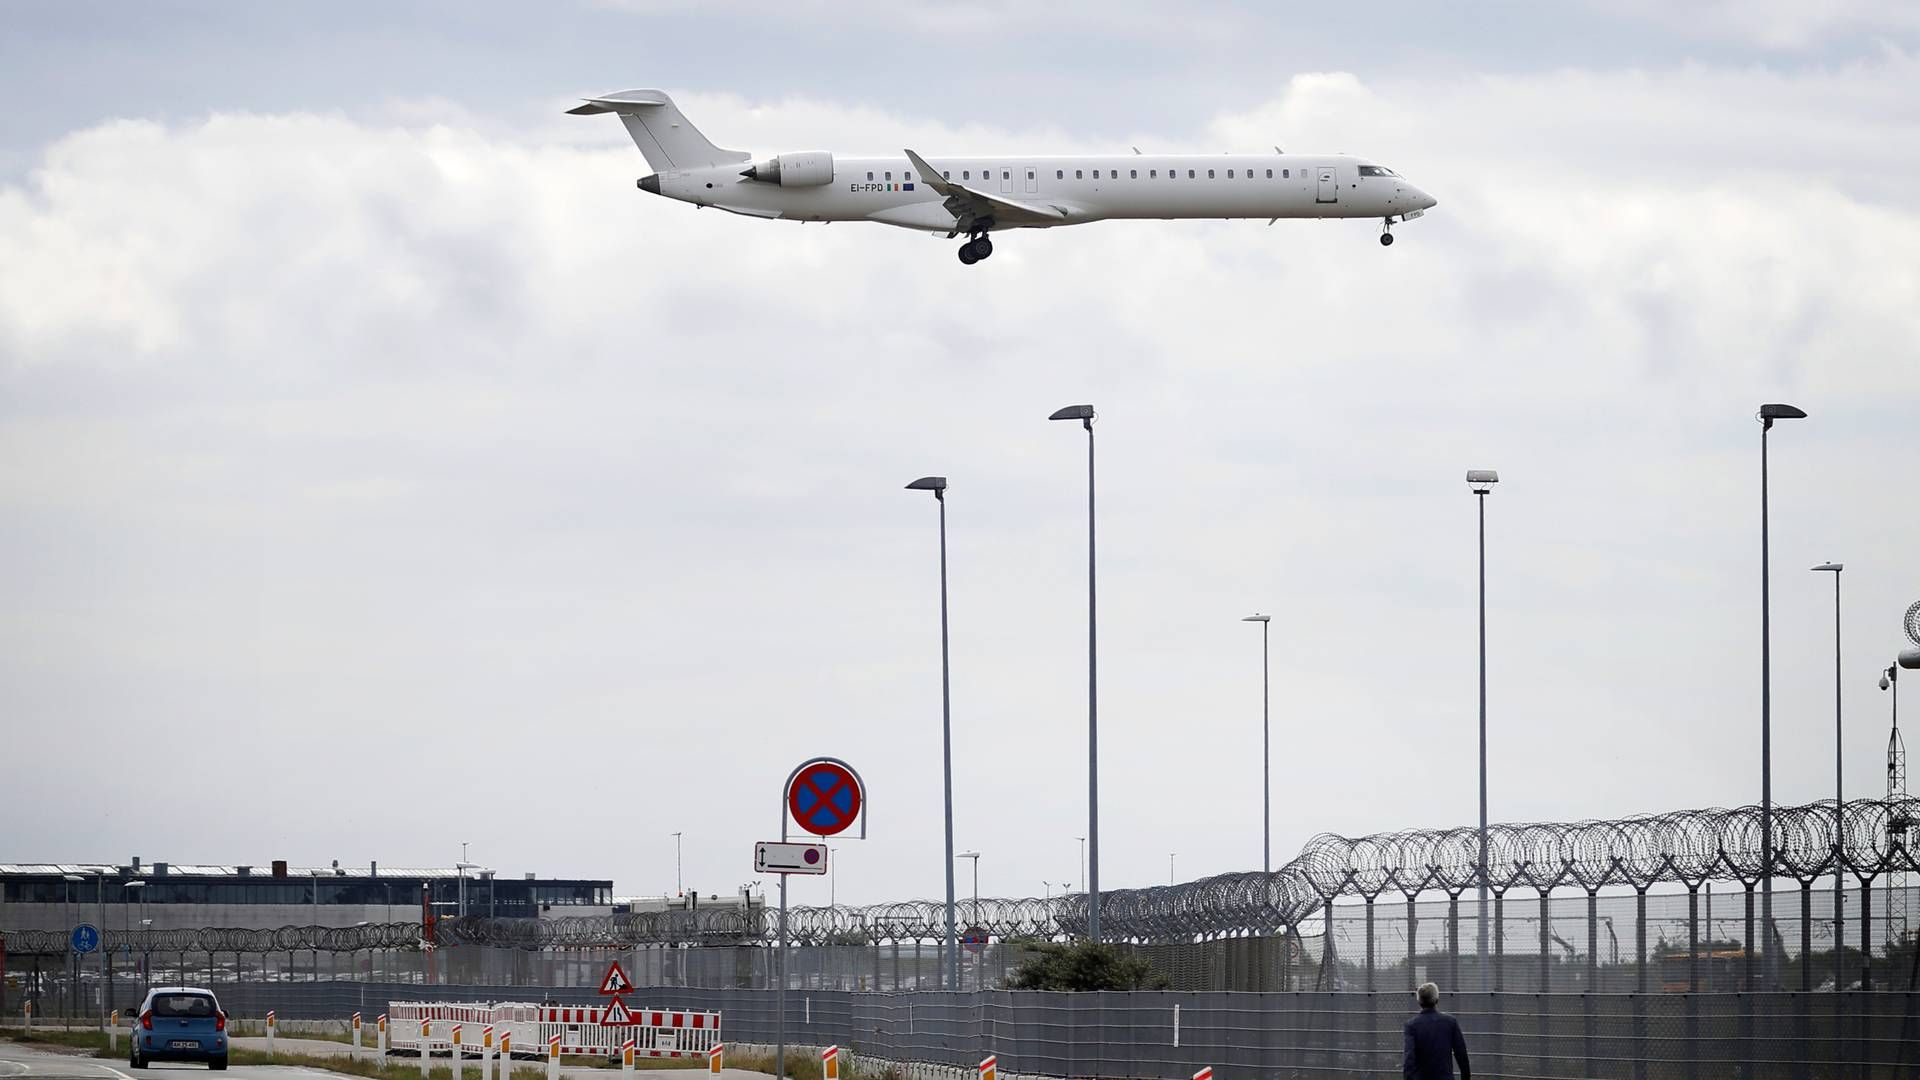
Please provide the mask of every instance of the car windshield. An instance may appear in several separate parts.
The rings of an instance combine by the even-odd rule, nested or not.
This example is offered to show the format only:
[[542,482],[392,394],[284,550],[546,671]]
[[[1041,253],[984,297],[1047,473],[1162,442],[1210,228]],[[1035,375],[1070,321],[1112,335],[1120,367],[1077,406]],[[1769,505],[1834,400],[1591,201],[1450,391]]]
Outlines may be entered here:
[[193,994],[163,994],[155,997],[152,1003],[152,1012],[156,1017],[175,1018],[212,1018],[215,1014],[215,1007],[212,999],[203,995]]
[[1393,171],[1384,167],[1372,165],[1358,166],[1358,174],[1363,177],[1370,176],[1391,177],[1396,175]]

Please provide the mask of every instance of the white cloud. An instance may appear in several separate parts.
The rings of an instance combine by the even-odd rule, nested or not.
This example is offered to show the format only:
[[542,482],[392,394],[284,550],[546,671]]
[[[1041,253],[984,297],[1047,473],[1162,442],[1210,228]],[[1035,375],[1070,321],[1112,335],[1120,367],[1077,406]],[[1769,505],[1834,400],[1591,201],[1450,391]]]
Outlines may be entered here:
[[[1912,61],[1899,59],[1800,77],[1706,69],[1399,83],[1305,76],[1277,101],[1190,132],[1141,132],[1156,149],[1340,149],[1378,156],[1437,193],[1442,205],[1383,251],[1366,223],[1121,223],[1006,237],[992,263],[963,269],[946,243],[881,228],[763,224],[660,201],[632,190],[644,166],[612,121],[568,119],[528,134],[333,116],[224,114],[190,125],[115,122],[52,144],[28,183],[0,190],[0,504],[7,518],[0,707],[21,718],[17,761],[49,760],[74,738],[117,746],[180,725],[219,741],[198,768],[228,784],[194,789],[226,839],[154,823],[142,854],[434,861],[463,838],[503,865],[617,875],[624,890],[655,890],[669,832],[688,830],[690,881],[729,889],[772,820],[773,785],[806,752],[851,757],[875,786],[875,840],[842,858],[840,896],[871,900],[936,889],[938,707],[931,508],[897,488],[928,471],[952,476],[958,841],[987,850],[982,889],[1037,892],[1077,861],[1084,742],[1081,435],[1042,418],[1070,400],[1100,405],[1107,881],[1157,881],[1167,849],[1193,874],[1248,865],[1258,848],[1257,647],[1239,615],[1274,611],[1279,851],[1312,834],[1465,820],[1473,809],[1470,465],[1503,469],[1491,516],[1496,815],[1569,818],[1751,797],[1754,405],[1795,399],[1815,416],[1777,436],[1777,780],[1782,799],[1823,796],[1827,693],[1821,595],[1799,567],[1845,558],[1860,643],[1913,598],[1900,564],[1920,514],[1894,491],[1915,454],[1920,218],[1886,190],[1911,168]],[[686,111],[717,142],[757,149],[1092,147],[1049,129],[996,131],[814,101],[686,94]],[[74,826],[49,771],[17,779],[28,831],[72,856],[117,853],[144,797],[116,790],[99,818]],[[615,853],[572,826],[606,819],[633,838]],[[1863,716],[1852,751],[1864,777],[1878,737]]]

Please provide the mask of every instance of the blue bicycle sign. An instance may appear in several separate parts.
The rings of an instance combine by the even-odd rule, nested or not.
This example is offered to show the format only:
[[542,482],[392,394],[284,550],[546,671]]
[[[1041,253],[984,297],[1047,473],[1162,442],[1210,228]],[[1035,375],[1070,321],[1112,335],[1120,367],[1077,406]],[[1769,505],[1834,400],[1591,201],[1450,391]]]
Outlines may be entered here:
[[101,936],[99,930],[91,924],[81,924],[73,928],[70,937],[70,943],[73,952],[84,955],[92,952],[100,946]]

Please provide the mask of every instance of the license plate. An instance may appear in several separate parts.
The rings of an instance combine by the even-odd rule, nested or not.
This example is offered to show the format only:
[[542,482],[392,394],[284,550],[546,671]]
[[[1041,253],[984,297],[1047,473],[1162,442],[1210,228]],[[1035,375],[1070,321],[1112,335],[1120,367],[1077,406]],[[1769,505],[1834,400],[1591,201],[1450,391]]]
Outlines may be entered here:
[[172,1040],[169,1045],[173,1049],[199,1049],[201,1044],[198,1040]]

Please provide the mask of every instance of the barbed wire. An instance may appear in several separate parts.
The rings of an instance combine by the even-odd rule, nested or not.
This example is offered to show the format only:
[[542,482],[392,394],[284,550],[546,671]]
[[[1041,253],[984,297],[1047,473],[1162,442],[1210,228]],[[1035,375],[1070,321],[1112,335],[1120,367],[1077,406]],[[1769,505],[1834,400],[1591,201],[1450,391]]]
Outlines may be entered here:
[[[1414,899],[1432,891],[1457,897],[1481,884],[1475,826],[1346,837],[1323,833],[1310,839],[1298,858],[1272,873],[1240,872],[1174,885],[1102,893],[1103,938],[1140,942],[1176,941],[1277,932],[1300,926],[1339,897]],[[1556,889],[1650,888],[1663,883],[1699,887],[1708,881],[1737,881],[1750,889],[1763,878],[1760,807],[1747,806],[1563,823],[1498,824],[1490,827],[1487,886],[1492,893],[1546,894]],[[484,945],[525,950],[767,944],[777,938],[777,914],[763,908],[714,907],[546,920],[444,917],[435,926],[434,945]],[[1865,884],[1893,872],[1920,872],[1912,844],[1920,835],[1920,799],[1850,801],[1837,814],[1832,800],[1773,810],[1776,876],[1809,885],[1839,869]],[[103,948],[141,952],[263,953],[314,950],[336,952],[427,947],[422,923],[402,922],[343,927],[215,928],[104,931]],[[789,909],[788,938],[800,945],[866,945],[940,939],[945,933],[945,904],[931,899],[862,906],[798,907]],[[1072,936],[1085,932],[1086,896],[966,900],[958,904],[960,919],[998,939]],[[61,954],[68,948],[64,931],[5,931],[6,949],[14,954]]]

